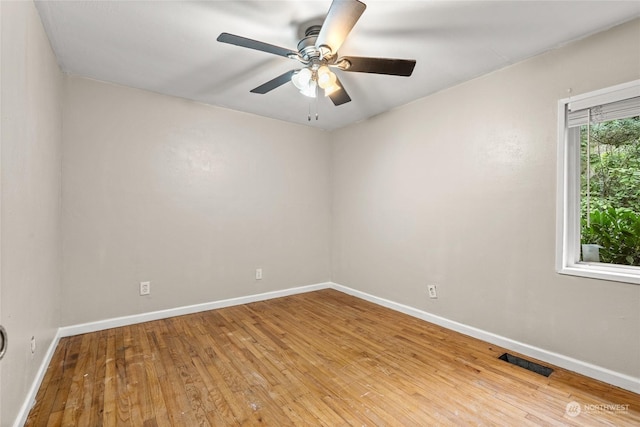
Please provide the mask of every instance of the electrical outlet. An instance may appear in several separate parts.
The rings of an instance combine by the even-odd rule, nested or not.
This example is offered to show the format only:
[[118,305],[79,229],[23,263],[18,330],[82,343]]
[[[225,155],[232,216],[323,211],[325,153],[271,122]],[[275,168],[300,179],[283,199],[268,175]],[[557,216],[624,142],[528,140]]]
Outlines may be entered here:
[[436,285],[428,285],[428,293],[430,298],[434,299],[438,298],[437,295]]
[[35,354],[36,348],[36,340],[34,336],[31,337],[30,345],[31,353],[34,354]]
[[150,294],[150,289],[151,283],[148,281],[144,282],[140,282],[140,285],[139,292],[141,296],[148,295]]
[[257,268],[255,274],[255,279],[258,280],[262,280],[263,276],[262,268]]

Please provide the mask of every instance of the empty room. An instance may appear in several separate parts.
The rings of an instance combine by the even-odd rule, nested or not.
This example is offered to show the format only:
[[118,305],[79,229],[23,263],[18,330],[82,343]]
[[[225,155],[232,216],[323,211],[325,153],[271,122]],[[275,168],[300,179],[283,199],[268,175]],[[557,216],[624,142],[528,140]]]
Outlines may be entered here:
[[499,425],[640,426],[640,1],[386,1],[380,0],[244,1],[0,1],[1,90],[0,157],[0,426],[418,426]]

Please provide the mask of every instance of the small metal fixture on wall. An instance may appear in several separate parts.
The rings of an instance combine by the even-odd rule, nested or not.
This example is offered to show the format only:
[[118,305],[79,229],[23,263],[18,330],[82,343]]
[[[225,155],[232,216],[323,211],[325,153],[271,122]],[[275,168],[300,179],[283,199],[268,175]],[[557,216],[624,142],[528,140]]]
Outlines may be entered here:
[[8,340],[6,331],[4,327],[0,325],[0,360],[3,358],[6,352],[8,344]]

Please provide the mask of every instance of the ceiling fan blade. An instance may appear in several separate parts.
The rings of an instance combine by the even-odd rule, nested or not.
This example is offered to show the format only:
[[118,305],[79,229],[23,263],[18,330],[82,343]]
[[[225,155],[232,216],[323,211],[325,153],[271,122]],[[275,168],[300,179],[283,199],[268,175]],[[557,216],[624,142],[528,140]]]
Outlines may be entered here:
[[293,55],[297,57],[298,53],[288,49],[262,42],[239,36],[227,33],[222,33],[218,36],[217,41],[248,48],[273,54],[289,58]]
[[331,49],[332,55],[337,52],[352,29],[366,8],[365,4],[357,0],[333,0],[329,10],[316,40],[316,47],[326,46]]
[[402,76],[411,76],[415,66],[416,62],[415,60],[384,58],[354,57],[347,56],[339,59],[336,64],[342,70],[350,72],[360,72],[391,75]]
[[292,76],[298,70],[291,70],[255,88],[250,91],[252,93],[265,94],[272,90],[277,88],[281,86],[290,81]]
[[344,88],[343,84],[340,81],[336,75],[336,84],[340,87],[338,89],[328,95],[332,102],[337,106],[347,103],[351,101],[350,97]]

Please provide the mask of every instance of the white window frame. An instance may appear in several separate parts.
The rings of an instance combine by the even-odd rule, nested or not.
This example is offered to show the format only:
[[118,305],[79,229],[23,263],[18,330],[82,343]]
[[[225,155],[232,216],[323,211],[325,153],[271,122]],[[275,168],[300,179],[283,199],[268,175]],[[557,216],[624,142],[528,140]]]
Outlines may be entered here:
[[556,256],[556,272],[563,274],[637,284],[640,284],[640,267],[602,263],[580,262],[580,138],[570,138],[569,132],[567,128],[567,112],[571,109],[575,111],[582,109],[635,97],[640,96],[640,79],[630,82],[560,100],[558,104],[557,203]]

